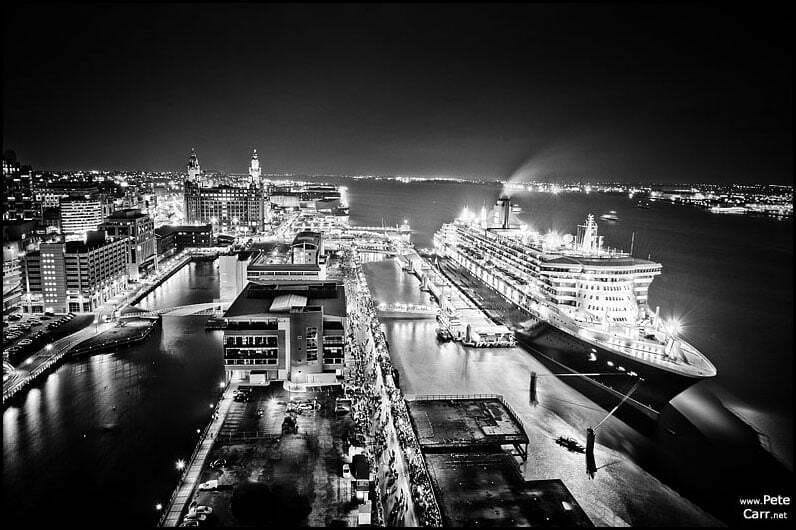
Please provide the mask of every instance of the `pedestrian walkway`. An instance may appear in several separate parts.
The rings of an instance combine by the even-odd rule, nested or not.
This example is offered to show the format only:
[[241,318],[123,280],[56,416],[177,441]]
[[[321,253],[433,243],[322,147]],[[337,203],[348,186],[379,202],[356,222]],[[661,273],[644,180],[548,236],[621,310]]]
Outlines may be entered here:
[[56,341],[42,348],[28,359],[26,364],[17,368],[8,382],[4,382],[3,397],[3,405],[8,401],[60,361],[76,346],[84,341],[101,333],[115,326],[113,323],[105,323],[92,326],[88,326]]
[[237,388],[237,384],[229,384],[224,393],[217,407],[211,423],[206,428],[184,472],[183,476],[166,509],[166,514],[160,526],[171,527],[176,527],[184,510],[186,505],[191,499],[207,457],[214,444],[228,412],[233,402],[233,391]]

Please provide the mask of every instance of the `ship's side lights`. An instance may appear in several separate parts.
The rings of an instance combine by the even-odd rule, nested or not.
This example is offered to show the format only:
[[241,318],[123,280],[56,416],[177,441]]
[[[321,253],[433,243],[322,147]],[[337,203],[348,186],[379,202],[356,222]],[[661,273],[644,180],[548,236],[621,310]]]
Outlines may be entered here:
[[679,319],[675,317],[668,320],[665,324],[666,329],[670,335],[678,335],[682,329],[682,325]]

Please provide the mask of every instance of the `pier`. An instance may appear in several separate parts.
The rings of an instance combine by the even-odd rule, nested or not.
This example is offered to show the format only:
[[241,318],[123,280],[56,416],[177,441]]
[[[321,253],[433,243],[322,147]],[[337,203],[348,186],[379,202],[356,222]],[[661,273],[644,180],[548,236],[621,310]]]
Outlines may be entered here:
[[406,248],[400,256],[402,270],[417,277],[421,283],[421,290],[429,292],[440,305],[439,318],[441,336],[460,342],[467,346],[479,348],[484,347],[513,347],[516,343],[513,331],[493,320],[454,283],[447,278],[425,258],[421,257],[414,248]]
[[[426,395],[406,396],[409,412],[422,449],[423,458],[427,464],[440,505],[445,526],[543,526],[592,527],[593,523],[561,480],[553,479],[526,481],[519,466],[527,461],[529,440],[526,427],[519,414],[498,394],[457,395]],[[513,446],[514,452],[504,451],[503,446]]]
[[387,318],[408,318],[412,319],[435,318],[439,313],[439,307],[419,304],[409,304],[397,303],[395,304],[380,304],[377,308],[380,316]]

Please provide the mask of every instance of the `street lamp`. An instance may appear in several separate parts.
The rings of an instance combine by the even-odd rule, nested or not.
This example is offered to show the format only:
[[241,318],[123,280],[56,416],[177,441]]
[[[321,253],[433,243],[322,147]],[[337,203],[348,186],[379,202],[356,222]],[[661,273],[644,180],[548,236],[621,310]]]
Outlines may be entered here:
[[180,471],[184,470],[185,466],[185,461],[181,459],[179,459],[176,463],[176,465],[175,466],[178,471]]
[[160,511],[163,509],[163,505],[161,503],[157,503],[155,506],[155,510]]

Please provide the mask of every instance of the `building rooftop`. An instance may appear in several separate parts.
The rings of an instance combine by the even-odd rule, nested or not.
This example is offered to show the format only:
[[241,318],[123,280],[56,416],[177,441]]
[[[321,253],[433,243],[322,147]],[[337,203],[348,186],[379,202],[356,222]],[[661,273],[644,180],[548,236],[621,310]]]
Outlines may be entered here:
[[155,233],[162,236],[167,235],[170,233],[179,231],[186,232],[211,232],[212,228],[210,224],[205,225],[165,225],[155,228]]
[[263,284],[250,281],[223,316],[227,318],[284,313],[294,307],[322,307],[324,315],[338,317],[346,317],[346,307],[344,289],[343,285],[330,282],[285,281],[276,283]]
[[148,214],[142,212],[138,209],[132,208],[127,209],[117,210],[106,217],[105,221],[110,221],[132,219],[139,219],[144,217],[148,217]]
[[275,297],[271,303],[269,310],[271,312],[286,312],[295,307],[307,307],[308,297],[296,294],[286,294]]

